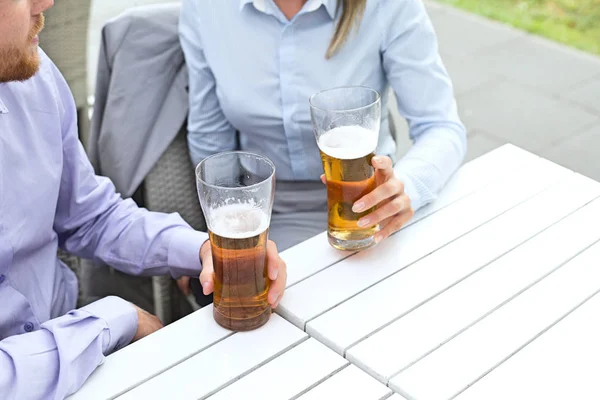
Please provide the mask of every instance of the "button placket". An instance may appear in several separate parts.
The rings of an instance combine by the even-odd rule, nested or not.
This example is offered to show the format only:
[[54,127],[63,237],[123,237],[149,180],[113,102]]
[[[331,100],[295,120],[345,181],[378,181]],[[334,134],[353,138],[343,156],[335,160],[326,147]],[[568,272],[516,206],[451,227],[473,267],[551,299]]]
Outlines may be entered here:
[[282,115],[285,133],[288,144],[288,148],[292,171],[296,177],[303,178],[306,169],[303,157],[303,148],[301,138],[298,137],[297,126],[292,117],[295,110],[296,93],[293,89],[294,85],[295,54],[294,43],[297,26],[296,28],[292,22],[284,27],[281,35],[280,54],[280,86],[282,102]]

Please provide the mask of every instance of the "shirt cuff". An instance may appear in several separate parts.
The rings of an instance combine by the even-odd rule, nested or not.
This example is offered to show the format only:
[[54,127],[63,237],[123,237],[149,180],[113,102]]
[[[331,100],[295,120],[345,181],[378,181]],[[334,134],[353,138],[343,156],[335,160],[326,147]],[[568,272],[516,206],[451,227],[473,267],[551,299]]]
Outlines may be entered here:
[[103,342],[103,354],[107,355],[129,344],[132,340],[137,330],[138,321],[137,312],[132,304],[116,296],[111,296],[101,299],[82,308],[80,310],[88,313],[105,321],[108,327],[108,339],[105,334]]
[[400,180],[404,185],[404,191],[408,196],[411,202],[411,207],[415,212],[419,209],[424,206],[423,202],[422,197],[414,180],[405,173],[396,167],[395,170],[395,174],[396,178]]
[[190,228],[183,227],[174,229],[170,233],[168,252],[168,263],[172,276],[176,279],[182,276],[198,276],[202,270],[200,259],[200,249],[204,242],[208,239],[208,235],[203,232],[196,231]]

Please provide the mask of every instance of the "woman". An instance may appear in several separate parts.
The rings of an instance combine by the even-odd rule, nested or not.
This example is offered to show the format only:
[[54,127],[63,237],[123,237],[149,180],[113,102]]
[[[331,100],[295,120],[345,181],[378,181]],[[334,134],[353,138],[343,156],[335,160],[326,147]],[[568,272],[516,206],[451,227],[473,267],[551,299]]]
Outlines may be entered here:
[[[354,205],[355,212],[378,205],[377,211],[367,217],[369,225],[382,222],[383,228],[375,239],[379,242],[401,228],[412,216],[414,211],[432,201],[461,163],[466,150],[466,132],[458,116],[451,83],[438,53],[436,36],[421,0],[183,0],[180,21],[180,37],[189,71],[190,86],[189,143],[191,157],[195,165],[204,157],[217,152],[239,149],[266,155],[277,167],[277,191],[271,226],[270,236],[282,250],[327,229],[326,194],[320,179],[322,166],[311,123],[308,99],[313,94],[327,88],[349,85],[369,86],[382,94],[382,119],[377,156],[373,159],[378,187]],[[396,92],[400,113],[408,120],[413,146],[394,167],[395,144],[389,129],[387,110],[388,85]]]

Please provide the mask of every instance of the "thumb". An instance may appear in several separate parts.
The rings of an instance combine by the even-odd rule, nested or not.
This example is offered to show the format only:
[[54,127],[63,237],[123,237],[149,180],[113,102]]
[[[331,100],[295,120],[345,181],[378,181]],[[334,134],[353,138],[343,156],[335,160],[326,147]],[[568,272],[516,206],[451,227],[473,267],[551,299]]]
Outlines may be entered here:
[[279,267],[280,259],[276,245],[273,241],[269,241],[267,245],[268,272],[268,276],[273,282],[277,279],[279,272]]
[[393,162],[389,157],[385,156],[377,156],[372,158],[372,164],[375,170],[376,181],[380,184],[386,182],[394,177]]
[[321,182],[324,184],[326,184],[326,177],[323,173],[320,177]]
[[202,270],[199,279],[202,286],[204,295],[207,295],[213,292],[214,288],[214,270],[212,257],[212,253],[210,247],[210,243],[207,241],[202,247],[200,253],[201,254]]

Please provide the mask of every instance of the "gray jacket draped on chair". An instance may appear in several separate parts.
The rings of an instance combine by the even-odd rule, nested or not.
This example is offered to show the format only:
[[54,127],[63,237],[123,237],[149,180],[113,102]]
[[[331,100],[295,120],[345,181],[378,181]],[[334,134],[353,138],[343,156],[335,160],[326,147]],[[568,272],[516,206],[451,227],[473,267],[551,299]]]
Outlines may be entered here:
[[[130,197],[136,193],[136,201],[140,201],[150,211],[177,212],[195,229],[206,229],[196,192],[193,166],[188,155],[185,124],[188,112],[187,71],[178,35],[179,3],[134,8],[105,24],[103,28],[91,131],[88,146],[88,154],[97,174],[109,177],[123,197]],[[80,300],[83,306],[108,295],[119,296],[157,315],[166,324],[190,312],[191,308],[170,276],[149,278],[128,276],[105,265],[82,260],[80,279]],[[143,182],[144,188],[142,193],[135,192]]]
[[97,174],[109,177],[123,197],[130,197],[138,187],[186,122],[188,110],[188,75],[178,35],[179,3],[134,8],[107,23],[103,28],[96,86],[94,110],[88,147],[88,154]]

